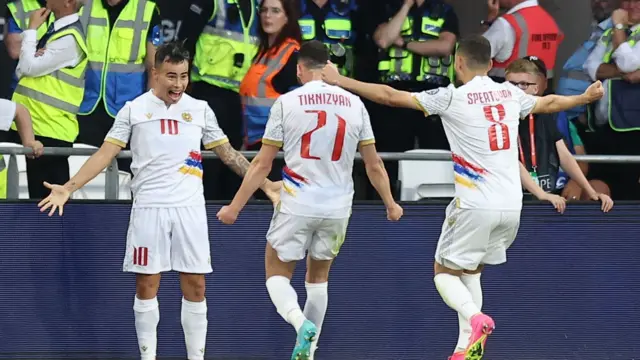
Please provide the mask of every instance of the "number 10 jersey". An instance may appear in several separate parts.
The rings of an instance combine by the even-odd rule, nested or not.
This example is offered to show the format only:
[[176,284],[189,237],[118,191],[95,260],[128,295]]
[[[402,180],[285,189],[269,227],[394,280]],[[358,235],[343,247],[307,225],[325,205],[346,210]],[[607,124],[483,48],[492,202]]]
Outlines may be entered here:
[[428,115],[439,115],[442,119],[447,138],[450,144],[453,160],[456,197],[460,208],[502,210],[520,210],[522,206],[522,189],[518,156],[518,127],[520,119],[526,117],[534,109],[536,97],[528,95],[517,87],[509,83],[496,83],[488,77],[478,76],[466,84],[457,88],[451,86],[414,94],[416,100]]
[[359,145],[371,145],[375,142],[369,116],[360,98],[338,87],[329,85],[320,81],[312,81],[295,90],[280,96],[272,107],[262,141],[264,144],[282,147],[286,164],[282,171],[283,185],[281,196],[280,212],[294,215],[329,219],[349,217],[354,193],[352,175],[354,158]]

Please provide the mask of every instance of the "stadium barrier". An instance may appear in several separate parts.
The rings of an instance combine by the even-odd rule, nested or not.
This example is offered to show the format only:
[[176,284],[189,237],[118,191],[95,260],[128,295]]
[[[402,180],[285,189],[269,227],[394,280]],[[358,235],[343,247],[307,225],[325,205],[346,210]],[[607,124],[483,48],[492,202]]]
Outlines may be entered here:
[[[638,286],[640,247],[638,242],[640,203],[618,203],[611,213],[603,214],[596,203],[572,203],[563,216],[555,212],[549,204],[527,203],[524,208],[518,238],[510,251],[508,264],[486,270],[483,279],[485,311],[493,316],[498,326],[488,345],[487,360],[630,360],[640,358],[640,346],[636,338],[640,331],[640,293]],[[0,359],[138,359],[132,308],[135,288],[133,275],[121,273],[130,203],[73,203],[65,207],[64,217],[49,217],[38,212],[35,202],[0,202],[1,233],[0,274]],[[405,215],[399,223],[388,222],[381,204],[355,204],[345,243],[330,277],[330,303],[316,360],[445,360],[456,344],[458,322],[455,313],[443,304],[433,285],[433,255],[444,216],[444,202],[405,205]],[[265,290],[263,262],[264,238],[273,210],[268,204],[249,204],[233,227],[220,224],[214,216],[221,206],[210,204],[208,208],[214,274],[207,277],[208,323],[207,360],[288,360],[294,341],[294,330],[278,316]],[[176,274],[164,275],[160,292],[159,360],[186,358],[180,321],[180,293]],[[293,282],[304,305],[304,266],[301,262]]]
[[[0,146],[0,155],[4,155],[9,155],[9,162],[7,166],[7,199],[19,199],[19,172],[17,162],[17,155],[26,155],[30,153],[29,149],[20,147],[14,147]],[[428,152],[416,153],[380,153],[381,159],[390,161],[409,160],[440,161],[445,160],[451,160],[451,155],[438,150],[432,153]],[[105,199],[110,200],[117,200],[119,192],[119,175],[117,163],[114,159],[105,172]],[[579,155],[574,157],[579,161],[583,161],[593,163],[640,163],[640,156],[596,155]],[[67,148],[60,148],[50,147],[44,149],[44,156],[89,156],[96,152],[96,149]],[[213,151],[203,151],[202,155],[204,159],[219,158]],[[131,158],[131,151],[127,150],[122,150],[117,158]],[[251,159],[257,155],[257,151],[244,151],[241,153],[249,159]],[[4,169],[4,158],[0,156],[0,170]],[[359,153],[356,153],[356,160],[361,161],[362,159]],[[283,158],[283,154],[281,151],[276,158]]]

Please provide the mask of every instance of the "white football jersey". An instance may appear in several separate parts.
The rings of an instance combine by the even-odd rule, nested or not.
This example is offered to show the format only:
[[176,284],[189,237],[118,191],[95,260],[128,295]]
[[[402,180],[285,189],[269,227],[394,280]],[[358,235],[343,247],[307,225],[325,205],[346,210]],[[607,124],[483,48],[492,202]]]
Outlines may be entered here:
[[203,205],[205,203],[202,180],[203,170],[200,142],[204,143],[205,149],[211,149],[228,142],[227,137],[219,127],[215,115],[207,103],[184,94],[177,104],[167,107],[164,102],[149,91],[125,105],[118,113],[113,125],[105,140],[123,147],[130,141],[132,156],[131,170],[133,174],[132,185],[134,207],[177,207]]
[[454,168],[456,197],[460,208],[470,208],[500,210],[520,210],[522,206],[522,191],[518,155],[518,127],[520,119],[526,117],[533,110],[537,98],[526,94],[519,88],[509,83],[496,83],[488,77],[477,77],[466,84],[457,88],[451,86],[414,94],[414,96],[427,114],[437,115],[441,117],[452,152]]
[[280,208],[280,212],[302,216],[324,218],[349,218],[354,193],[352,175],[353,163],[359,144],[366,145],[375,143],[369,116],[360,98],[338,87],[329,85],[320,81],[312,81],[297,89],[279,97],[271,109],[262,143],[283,147],[286,166],[282,170],[283,182]]

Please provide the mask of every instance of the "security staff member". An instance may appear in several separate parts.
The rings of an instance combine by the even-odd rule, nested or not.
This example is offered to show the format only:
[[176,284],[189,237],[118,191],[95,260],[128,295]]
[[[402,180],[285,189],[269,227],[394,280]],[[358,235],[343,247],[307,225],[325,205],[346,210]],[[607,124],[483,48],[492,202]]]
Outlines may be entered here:
[[[4,40],[7,52],[12,59],[16,60],[19,58],[22,40],[21,35],[24,29],[28,29],[28,19],[32,12],[46,7],[46,0],[15,0],[7,4],[7,8],[9,16],[7,20],[7,27],[6,36]],[[37,30],[37,39],[41,38],[45,33],[49,25],[55,21],[54,15],[50,14],[46,22],[41,25]],[[11,85],[10,93],[13,93],[18,82],[17,76],[13,72],[13,77]]]
[[[152,77],[147,75],[153,67],[156,46],[162,42],[162,33],[160,16],[154,1],[148,0],[87,0],[80,14],[80,20],[87,34],[87,44],[89,52],[89,65],[86,76],[86,90],[80,110],[80,133],[76,142],[100,147],[117,114],[126,102],[134,99],[144,93],[151,86],[150,82]],[[118,159],[119,169],[128,171],[130,159]]]
[[[535,56],[541,59],[549,70],[548,89],[552,89],[554,76],[553,71],[559,46],[564,37],[553,17],[540,6],[537,0],[488,0],[489,12],[488,19],[481,24],[488,30],[482,35],[490,41],[492,49],[493,67],[489,74],[497,81],[504,81],[505,69],[513,61],[526,56]],[[509,9],[504,16],[499,17],[500,8]]]
[[[232,146],[237,149],[242,148],[242,110],[240,97],[238,93],[240,84],[250,67],[257,52],[257,28],[259,17],[257,0],[192,0],[190,9],[183,22],[181,33],[187,49],[195,49],[191,73],[192,95],[197,98],[206,100],[216,115],[220,126],[227,135]],[[230,200],[240,186],[240,179],[217,159],[203,161],[204,173],[203,178],[206,200]]]
[[[88,61],[84,32],[78,18],[78,0],[47,0],[47,9],[38,9],[30,15],[28,29],[24,31],[19,61],[16,70],[19,80],[12,100],[25,106],[32,115],[34,132],[37,140],[41,141],[45,146],[58,147],[70,147],[78,134],[77,114],[84,94],[84,76]],[[44,198],[48,192],[42,182],[58,183],[69,180],[69,169],[67,157],[49,157],[26,160],[29,193],[31,198]],[[37,30],[48,18],[51,11],[57,20],[51,24],[43,37],[37,40]],[[14,132],[14,141],[18,142],[19,135]]]
[[[371,10],[380,17],[373,38],[378,47],[378,67],[379,81],[398,89],[417,92],[448,85],[453,79],[453,55],[459,33],[459,22],[453,8],[440,0],[406,0],[387,3],[382,9],[378,7]],[[379,150],[385,152],[403,152],[415,148],[416,142],[420,148],[437,149],[448,149],[448,145],[441,121],[438,117],[431,117],[425,121],[422,113],[367,103],[376,137],[376,145]],[[397,180],[397,162],[390,162],[386,164],[392,184]],[[368,185],[370,195],[376,196]],[[390,118],[398,120],[390,122]]]
[[300,0],[301,16],[299,23],[304,41],[315,40],[323,42],[330,50],[331,61],[335,64],[343,75],[353,77],[355,60],[354,51],[354,45],[358,28],[355,13],[357,9],[355,0]]

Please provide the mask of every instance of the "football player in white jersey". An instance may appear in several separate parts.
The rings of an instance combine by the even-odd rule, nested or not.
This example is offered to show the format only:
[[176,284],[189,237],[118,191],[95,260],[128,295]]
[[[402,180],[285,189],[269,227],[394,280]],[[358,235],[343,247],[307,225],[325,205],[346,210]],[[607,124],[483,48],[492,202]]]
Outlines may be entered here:
[[334,66],[328,65],[323,72],[323,80],[342,87],[373,101],[390,106],[410,108],[441,117],[451,147],[454,166],[456,195],[446,212],[446,217],[435,255],[435,284],[445,303],[460,314],[461,331],[470,325],[470,336],[460,335],[458,344],[451,359],[477,360],[482,358],[486,339],[492,332],[495,326],[493,319],[481,312],[482,298],[480,274],[485,264],[496,265],[506,262],[506,251],[513,242],[518,230],[522,200],[522,191],[517,147],[518,121],[531,113],[554,113],[598,100],[604,95],[601,83],[596,81],[583,95],[566,97],[553,95],[538,97],[525,94],[521,89],[509,83],[497,84],[486,75],[491,67],[491,48],[487,40],[480,36],[473,36],[460,41],[455,58],[456,77],[463,85],[459,87],[451,86],[414,94],[396,90],[388,86],[362,83],[339,75]]
[[[241,176],[247,173],[250,164],[241,154],[232,148],[217,122],[215,115],[206,102],[195,99],[184,93],[189,81],[189,53],[175,42],[158,47],[153,74],[155,82],[152,90],[127,103],[119,113],[101,148],[91,156],[75,176],[62,186],[46,184],[52,193],[40,203],[41,211],[49,210],[49,217],[59,209],[59,214],[63,215],[63,207],[72,192],[82,187],[108,166],[129,140],[133,156],[131,168],[134,176],[132,181],[133,205],[127,237],[127,245],[123,267],[123,271],[136,273],[136,295],[134,301],[135,326],[142,360],[156,359],[159,312],[157,296],[162,272],[174,270],[180,273],[181,288],[183,293],[181,318],[189,360],[203,360],[204,356],[207,328],[207,311],[204,274],[212,273],[207,217],[203,192],[201,142],[206,149],[212,149],[224,163]],[[279,197],[279,186],[268,181],[262,182],[262,188],[275,202]]]
[[[321,79],[321,72],[329,57],[326,46],[315,40],[302,45],[298,57],[298,76],[303,86],[278,98],[271,110],[260,152],[253,161],[241,187],[230,205],[222,208],[217,217],[226,224],[234,223],[240,211],[270,171],[273,160],[281,147],[284,151],[285,163],[280,203],[275,210],[267,236],[265,260],[267,290],[278,312],[297,331],[297,340],[291,359],[312,359],[325,315],[328,302],[328,277],[331,264],[344,242],[354,194],[352,175],[353,162],[358,148],[364,161],[369,179],[380,195],[387,209],[387,218],[392,221],[399,220],[404,210],[393,200],[388,176],[378,155],[368,113],[358,97],[338,87],[326,84]],[[297,295],[290,282],[297,261],[304,259],[308,250],[306,279],[307,300],[303,311],[298,304]]]

